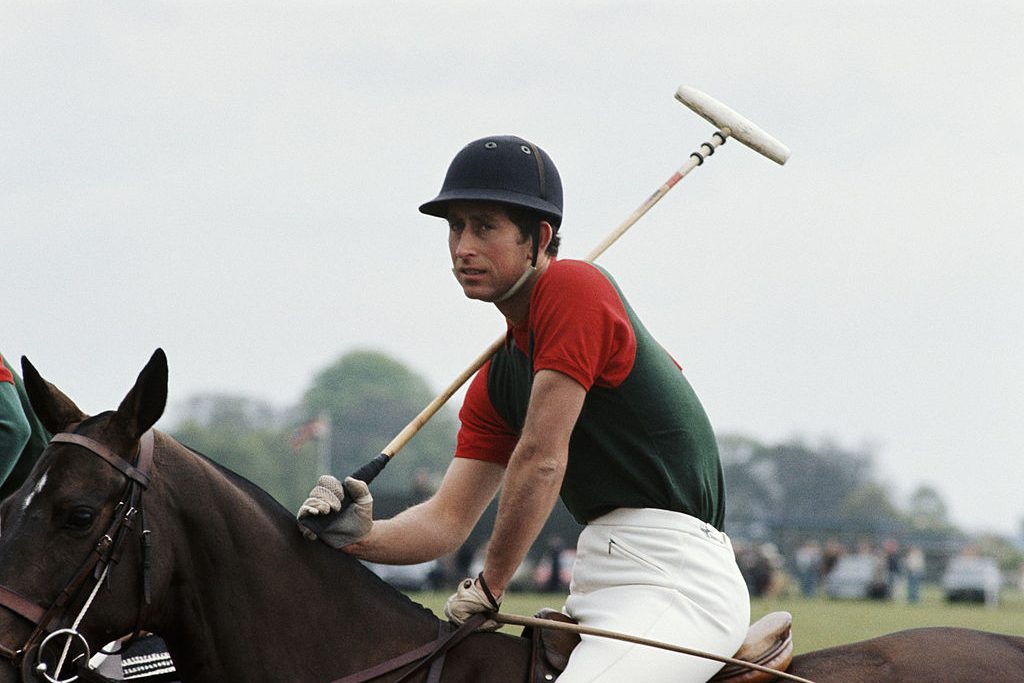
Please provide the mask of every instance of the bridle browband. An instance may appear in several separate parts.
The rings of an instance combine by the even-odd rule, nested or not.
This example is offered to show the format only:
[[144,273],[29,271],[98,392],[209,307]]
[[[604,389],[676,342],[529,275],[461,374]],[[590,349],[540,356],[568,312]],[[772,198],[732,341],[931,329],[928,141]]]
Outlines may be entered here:
[[[72,432],[62,432],[53,436],[50,443],[66,443],[80,446],[103,460],[123,474],[128,480],[120,501],[115,508],[112,522],[78,570],[47,608],[0,584],[0,605],[32,624],[34,629],[24,644],[16,649],[0,643],[0,658],[6,659],[22,669],[23,679],[27,681],[24,663],[27,654],[57,632],[79,638],[82,643],[87,643],[77,631],[78,625],[88,609],[101,581],[106,577],[111,566],[116,564],[120,559],[124,543],[134,524],[136,516],[142,518],[142,493],[149,485],[154,449],[154,432],[150,429],[142,435],[134,465],[102,443],[87,436]],[[137,636],[141,628],[143,606],[150,603],[149,570],[149,531],[142,520],[140,536],[142,575],[142,593],[133,637]],[[71,628],[52,630],[51,625],[65,621],[68,611],[87,590],[93,591]],[[39,652],[39,662],[43,655]]]

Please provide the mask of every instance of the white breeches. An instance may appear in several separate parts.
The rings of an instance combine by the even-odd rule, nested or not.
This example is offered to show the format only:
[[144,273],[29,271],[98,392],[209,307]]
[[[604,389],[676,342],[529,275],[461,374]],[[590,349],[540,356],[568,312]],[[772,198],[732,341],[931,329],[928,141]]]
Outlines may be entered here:
[[[617,509],[587,524],[579,538],[570,592],[563,610],[585,626],[620,632],[731,657],[741,645],[749,627],[750,609],[748,592],[727,536],[694,517],[662,509]],[[720,662],[632,643],[585,635],[572,654],[565,672],[557,678],[559,683],[644,683],[706,681],[723,666]]]

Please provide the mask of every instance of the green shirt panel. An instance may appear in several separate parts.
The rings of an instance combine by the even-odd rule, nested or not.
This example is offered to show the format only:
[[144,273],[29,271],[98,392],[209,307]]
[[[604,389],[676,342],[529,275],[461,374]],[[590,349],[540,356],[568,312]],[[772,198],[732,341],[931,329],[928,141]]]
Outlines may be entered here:
[[[585,523],[618,507],[667,509],[691,515],[722,529],[724,519],[725,499],[724,482],[713,430],[698,397],[674,361],[643,326],[612,278],[602,270],[619,294],[637,341],[636,359],[630,374],[617,388],[591,387],[569,443],[569,460],[561,491],[563,502],[579,523]],[[530,358],[511,342],[494,355],[488,377],[488,392],[495,409],[515,430],[523,429],[533,375]]]
[[12,462],[5,459],[0,459],[0,475],[6,474],[6,479],[0,478],[0,501],[15,491],[27,477],[32,468],[49,441],[50,435],[34,413],[28,398],[21,378],[4,358],[4,365],[11,371],[16,388],[18,405],[10,408],[20,410],[27,421],[31,432],[27,441],[21,449],[19,453],[15,454],[16,460]]

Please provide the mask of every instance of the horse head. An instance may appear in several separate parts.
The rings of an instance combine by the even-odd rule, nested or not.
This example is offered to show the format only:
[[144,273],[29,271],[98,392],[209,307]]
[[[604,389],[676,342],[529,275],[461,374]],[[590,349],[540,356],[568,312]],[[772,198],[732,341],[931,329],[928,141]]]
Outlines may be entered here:
[[68,661],[108,642],[136,630],[146,608],[146,575],[139,569],[145,562],[145,525],[143,501],[152,454],[152,427],[162,414],[166,404],[168,371],[165,354],[158,348],[116,410],[90,417],[62,392],[43,378],[25,357],[22,361],[25,386],[33,408],[45,427],[55,436],[22,486],[4,501],[0,514],[0,656],[0,682],[18,680],[30,680],[41,661],[51,679],[65,679],[70,666],[66,664],[62,675],[57,669],[66,640],[72,641]]
[[[203,682],[238,680],[258,682],[334,680],[414,650],[437,638],[441,624],[435,615],[389,586],[351,556],[302,538],[292,514],[258,486],[152,428],[164,410],[167,396],[167,363],[158,349],[116,410],[88,416],[24,360],[24,380],[35,412],[54,436],[24,483],[0,507],[0,683],[69,680],[77,671],[63,662],[66,642],[80,664],[104,644],[142,629],[158,633],[166,643],[182,680]],[[464,657],[446,666],[452,680],[522,680],[527,656],[519,639],[485,633],[481,645],[460,645]],[[484,677],[496,647],[516,650],[516,675],[506,676],[504,668]]]

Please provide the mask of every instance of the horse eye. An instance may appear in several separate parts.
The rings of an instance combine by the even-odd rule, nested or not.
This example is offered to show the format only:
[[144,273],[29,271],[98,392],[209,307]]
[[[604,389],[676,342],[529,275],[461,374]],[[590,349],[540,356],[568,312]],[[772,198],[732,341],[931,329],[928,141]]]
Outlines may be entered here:
[[94,519],[95,515],[94,511],[90,508],[86,507],[76,507],[69,512],[66,522],[66,527],[75,530],[82,530],[90,527]]

